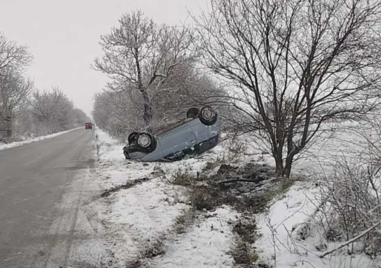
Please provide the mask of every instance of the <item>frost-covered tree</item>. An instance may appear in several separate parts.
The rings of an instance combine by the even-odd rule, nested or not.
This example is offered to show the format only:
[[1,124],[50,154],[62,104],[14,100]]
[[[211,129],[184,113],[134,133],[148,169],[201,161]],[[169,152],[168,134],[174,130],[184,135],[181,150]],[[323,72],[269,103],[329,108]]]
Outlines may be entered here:
[[148,18],[142,12],[138,11],[123,15],[119,22],[119,26],[112,29],[110,34],[101,37],[101,44],[104,54],[101,58],[95,59],[94,68],[106,74],[112,79],[107,88],[113,91],[126,91],[138,98],[131,100],[135,102],[135,108],[139,110],[146,125],[149,126],[154,115],[153,104],[156,95],[157,97],[166,88],[162,85],[175,74],[174,69],[180,65],[193,60],[193,54],[190,48],[193,42],[193,36],[191,31],[184,27],[175,27],[164,25],[158,25]]
[[29,53],[26,46],[21,46],[11,41],[7,40],[5,36],[0,33],[0,70],[9,68],[13,69],[22,70],[31,63],[32,57]]
[[380,53],[381,1],[352,0],[212,0],[210,12],[197,19],[200,44],[199,50],[203,52],[206,65],[223,80],[231,84],[231,100],[236,109],[241,111],[241,118],[245,118],[244,131],[249,131],[263,142],[275,160],[277,173],[281,176],[289,177],[294,159],[301,152],[317,137],[325,124],[335,119],[358,117],[372,110],[379,102],[379,85],[381,76]]
[[[224,91],[216,87],[214,82],[202,72],[197,70],[193,65],[186,64],[180,65],[173,69],[173,75],[161,84],[160,94],[152,94],[151,106],[154,112],[150,126],[152,131],[179,120],[185,118],[186,112],[190,107],[200,107],[204,105],[211,105],[221,111],[221,107],[216,106],[223,105],[227,102],[221,94]],[[106,90],[95,96],[95,101],[93,115],[95,121],[99,127],[122,139],[126,138],[128,133],[134,131],[144,130],[146,126],[145,122],[141,120],[141,113],[138,105],[142,102],[141,95],[134,91],[114,91]]]
[[12,128],[20,105],[25,102],[34,84],[29,80],[24,78],[23,72],[26,66],[31,62],[32,58],[25,46],[20,46],[13,42],[9,41],[0,33],[0,137],[10,138],[12,135]]
[[12,130],[13,124],[19,111],[21,105],[27,101],[27,98],[33,87],[33,83],[29,80],[25,80],[19,73],[9,68],[1,70],[0,79],[0,130],[2,130],[4,136],[8,137],[8,138],[12,136]]
[[89,121],[88,117],[83,112],[76,108],[66,95],[58,88],[53,88],[53,91],[45,91],[41,92],[37,91],[32,94],[32,98],[30,102],[30,107],[28,111],[31,113],[33,122],[33,127],[35,135],[48,134],[70,129],[74,127],[81,126],[87,121]]

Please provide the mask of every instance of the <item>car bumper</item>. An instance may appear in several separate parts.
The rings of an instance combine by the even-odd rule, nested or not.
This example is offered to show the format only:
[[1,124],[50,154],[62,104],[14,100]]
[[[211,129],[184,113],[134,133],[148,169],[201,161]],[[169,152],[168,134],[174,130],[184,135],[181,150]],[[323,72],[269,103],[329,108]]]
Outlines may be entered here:
[[142,152],[138,151],[134,148],[127,145],[123,148],[123,152],[126,159],[132,159],[139,160],[143,158],[143,157],[147,155],[147,153]]

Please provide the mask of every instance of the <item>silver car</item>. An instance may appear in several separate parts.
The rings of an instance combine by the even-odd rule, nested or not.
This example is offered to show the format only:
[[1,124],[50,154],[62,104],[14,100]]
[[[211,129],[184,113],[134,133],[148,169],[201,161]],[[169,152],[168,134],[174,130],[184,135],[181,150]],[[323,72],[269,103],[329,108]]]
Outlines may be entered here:
[[146,132],[134,132],[129,135],[128,140],[128,144],[123,149],[126,159],[138,159],[142,161],[174,161],[183,159],[187,155],[198,155],[212,148],[218,144],[220,132],[220,120],[216,112],[211,107],[207,106],[200,109],[192,108],[188,110],[186,119],[164,131],[153,134]]

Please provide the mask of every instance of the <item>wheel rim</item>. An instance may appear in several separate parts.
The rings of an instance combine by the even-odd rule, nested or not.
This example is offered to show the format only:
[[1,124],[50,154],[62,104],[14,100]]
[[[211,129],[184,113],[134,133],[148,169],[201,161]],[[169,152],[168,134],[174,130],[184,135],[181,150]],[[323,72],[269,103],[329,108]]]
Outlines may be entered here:
[[149,135],[145,134],[141,134],[140,136],[139,134],[138,141],[138,145],[144,148],[146,148],[150,146],[152,142],[151,137]]
[[202,114],[203,118],[208,121],[214,120],[213,119],[215,115],[214,111],[210,108],[209,107],[204,109],[203,108]]

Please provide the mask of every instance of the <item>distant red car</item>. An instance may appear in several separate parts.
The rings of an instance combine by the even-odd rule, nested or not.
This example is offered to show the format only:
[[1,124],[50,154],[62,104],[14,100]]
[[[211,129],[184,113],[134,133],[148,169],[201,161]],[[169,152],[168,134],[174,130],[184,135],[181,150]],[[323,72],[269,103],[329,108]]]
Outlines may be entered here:
[[92,123],[85,123],[85,129],[92,129]]

